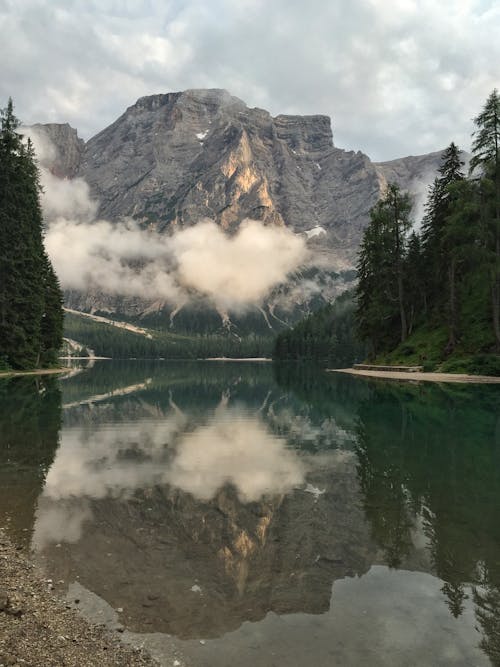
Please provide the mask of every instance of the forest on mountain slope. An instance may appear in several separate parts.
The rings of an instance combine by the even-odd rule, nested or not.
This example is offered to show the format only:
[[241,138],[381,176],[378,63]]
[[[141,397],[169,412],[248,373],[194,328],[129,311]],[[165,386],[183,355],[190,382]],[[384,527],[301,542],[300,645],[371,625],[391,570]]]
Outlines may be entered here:
[[90,348],[97,356],[111,357],[117,359],[137,358],[148,359],[162,358],[167,359],[194,359],[212,357],[266,357],[270,355],[272,342],[272,338],[253,335],[238,337],[232,335],[200,334],[194,335],[176,334],[159,330],[150,330],[152,338],[115,327],[111,325],[93,321],[88,318],[70,313],[66,313],[64,330],[65,336],[81,344],[83,356],[87,356]]
[[272,357],[278,361],[310,361],[334,367],[349,367],[353,362],[362,360],[366,354],[365,346],[356,335],[355,311],[356,307],[355,295],[353,291],[346,291],[333,302],[324,306],[299,322],[293,327],[280,333],[275,340]]

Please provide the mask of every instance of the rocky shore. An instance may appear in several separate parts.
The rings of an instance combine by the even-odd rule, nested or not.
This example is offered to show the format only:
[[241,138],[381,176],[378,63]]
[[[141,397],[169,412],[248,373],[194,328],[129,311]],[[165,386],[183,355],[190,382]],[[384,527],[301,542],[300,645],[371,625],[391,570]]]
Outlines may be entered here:
[[141,650],[123,645],[118,636],[100,626],[90,624],[54,594],[52,582],[47,581],[21,550],[16,549],[0,529],[0,667],[12,666],[27,667],[89,667],[134,666],[157,665],[155,661]]

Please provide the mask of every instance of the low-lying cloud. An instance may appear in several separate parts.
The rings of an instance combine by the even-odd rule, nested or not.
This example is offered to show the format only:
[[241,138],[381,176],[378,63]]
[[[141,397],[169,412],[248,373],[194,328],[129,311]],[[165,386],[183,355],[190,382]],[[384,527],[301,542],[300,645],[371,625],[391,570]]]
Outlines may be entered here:
[[97,289],[120,295],[138,296],[148,299],[163,299],[173,304],[188,301],[193,290],[208,297],[219,308],[243,309],[250,305],[260,303],[273,287],[284,281],[289,273],[298,267],[305,258],[305,246],[303,240],[283,228],[267,227],[254,220],[244,220],[235,236],[228,236],[212,221],[206,220],[168,236],[140,229],[136,223],[130,220],[115,224],[105,221],[78,223],[61,218],[49,225],[44,242],[64,288],[82,290]]
[[58,178],[48,169],[54,158],[54,147],[39,133],[29,128],[24,132],[32,138],[39,158],[43,190],[42,205],[47,225],[45,244],[63,288],[84,291],[97,289],[111,294],[139,297],[154,301],[160,299],[176,306],[185,304],[196,294],[205,296],[219,309],[243,310],[249,306],[261,303],[268,293],[306,260],[306,245],[304,239],[283,227],[267,226],[256,220],[244,220],[235,234],[229,236],[213,221],[206,219],[191,227],[178,230],[171,235],[143,229],[132,219],[113,222],[96,219],[97,203],[91,199],[88,185],[81,177],[71,180]]

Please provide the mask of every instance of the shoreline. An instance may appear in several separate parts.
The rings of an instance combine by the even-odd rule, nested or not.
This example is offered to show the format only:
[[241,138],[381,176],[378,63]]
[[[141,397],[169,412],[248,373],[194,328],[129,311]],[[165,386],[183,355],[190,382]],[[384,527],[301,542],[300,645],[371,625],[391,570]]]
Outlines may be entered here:
[[198,359],[204,361],[222,361],[227,362],[225,361],[232,362],[272,362],[272,358],[260,357],[247,357],[243,358],[223,357],[209,357],[205,358]]
[[326,369],[327,372],[340,373],[371,378],[386,379],[400,381],[426,382],[449,383],[476,384],[500,384],[500,377],[494,376],[488,376],[431,372],[414,372],[361,370],[348,368],[346,369]]
[[70,667],[90,667],[97,664],[103,667],[119,667],[125,665],[133,667],[152,666],[159,664],[140,648],[125,644],[120,638],[122,627],[116,627],[116,632],[86,620],[81,613],[68,605],[54,591],[55,587],[30,560],[26,553],[16,547],[0,527],[0,664],[57,665],[66,665]]
[[60,374],[68,372],[73,369],[67,367],[62,368],[52,369],[38,369],[27,371],[20,371],[14,370],[0,371],[0,378],[4,377],[15,376],[45,375],[52,374]]

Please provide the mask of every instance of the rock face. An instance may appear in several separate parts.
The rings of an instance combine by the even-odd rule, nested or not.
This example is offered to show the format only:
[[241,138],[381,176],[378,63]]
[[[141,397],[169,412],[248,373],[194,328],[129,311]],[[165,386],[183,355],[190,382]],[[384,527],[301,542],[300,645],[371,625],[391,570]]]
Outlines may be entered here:
[[36,124],[32,126],[36,133],[42,140],[46,139],[45,153],[42,157],[41,161],[47,165],[52,173],[60,178],[74,178],[77,174],[85,148],[85,143],[77,134],[77,130],[73,128],[68,124],[53,124]]
[[414,192],[416,188],[420,184],[430,184],[435,176],[441,162],[442,151],[438,151],[429,154],[417,156],[410,156],[385,162],[375,163],[375,167],[381,179],[382,187],[389,183],[397,183],[404,190]]
[[232,230],[246,217],[274,224],[286,225],[299,233],[320,226],[327,232],[324,242],[335,249],[339,259],[351,262],[370,207],[378,196],[380,188],[377,169],[365,155],[336,149],[333,145],[330,119],[325,116],[272,116],[262,109],[250,109],[240,100],[221,90],[191,90],[141,98],[115,122],[87,143],[78,174],[86,179],[100,204],[99,215],[113,220],[123,216],[130,216],[159,229],[192,224],[205,217],[215,220],[226,229]]
[[[363,229],[369,220],[369,211],[389,181],[396,181],[404,188],[425,191],[426,182],[431,181],[439,161],[439,153],[375,164],[363,153],[344,150],[334,147],[330,119],[326,116],[272,116],[266,111],[248,106],[224,90],[210,89],[161,94],[141,98],[110,126],[85,143],[69,125],[36,125],[37,131],[52,141],[57,150],[49,169],[64,178],[83,177],[89,185],[91,194],[99,203],[98,216],[113,221],[129,216],[145,227],[166,233],[210,217],[230,233],[246,218],[261,220],[266,224],[285,225],[296,233],[304,233],[315,252],[321,275],[333,271],[337,273],[330,289],[317,290],[325,300],[332,299],[345,283],[339,272],[352,270]],[[95,294],[85,295],[72,293],[68,302],[73,308],[112,311],[135,317],[150,310],[151,304],[133,300],[133,309],[127,308],[126,299]]]

